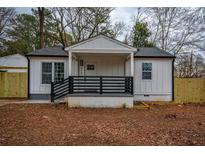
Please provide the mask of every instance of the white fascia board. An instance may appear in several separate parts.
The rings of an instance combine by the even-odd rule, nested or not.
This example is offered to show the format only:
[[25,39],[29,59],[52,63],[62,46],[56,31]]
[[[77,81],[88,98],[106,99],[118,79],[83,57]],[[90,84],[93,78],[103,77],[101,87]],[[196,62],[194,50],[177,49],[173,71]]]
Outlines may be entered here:
[[89,49],[85,49],[87,50],[69,50],[73,53],[131,53],[134,51],[122,50],[101,50],[103,49],[98,50],[94,49],[96,50]]

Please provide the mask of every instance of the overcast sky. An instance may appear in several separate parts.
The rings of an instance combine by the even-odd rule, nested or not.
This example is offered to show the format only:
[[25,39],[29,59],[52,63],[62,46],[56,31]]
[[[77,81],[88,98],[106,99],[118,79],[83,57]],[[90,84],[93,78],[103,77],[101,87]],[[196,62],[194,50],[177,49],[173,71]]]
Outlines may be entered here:
[[116,8],[114,9],[116,10],[112,11],[111,16],[111,20],[114,21],[122,21],[126,23],[127,25],[131,24],[129,23],[132,22],[132,18],[136,12],[136,8],[129,8],[123,7],[125,8]]

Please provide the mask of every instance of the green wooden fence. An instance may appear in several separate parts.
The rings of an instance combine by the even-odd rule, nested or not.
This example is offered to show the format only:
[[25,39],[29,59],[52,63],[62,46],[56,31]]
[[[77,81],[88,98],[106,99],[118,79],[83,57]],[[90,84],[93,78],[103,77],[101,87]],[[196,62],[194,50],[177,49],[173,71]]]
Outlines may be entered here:
[[[175,94],[175,99],[174,103],[192,103],[205,102],[205,79],[199,78],[175,78],[174,88]],[[27,98],[28,85],[27,84],[27,73],[23,73],[17,72],[19,73],[0,72],[0,98]]]
[[175,97],[175,103],[194,103],[205,102],[205,79],[203,78],[175,78]]
[[27,73],[13,72],[12,73],[8,72],[0,72],[0,98],[27,98],[27,91],[28,87],[27,82]]

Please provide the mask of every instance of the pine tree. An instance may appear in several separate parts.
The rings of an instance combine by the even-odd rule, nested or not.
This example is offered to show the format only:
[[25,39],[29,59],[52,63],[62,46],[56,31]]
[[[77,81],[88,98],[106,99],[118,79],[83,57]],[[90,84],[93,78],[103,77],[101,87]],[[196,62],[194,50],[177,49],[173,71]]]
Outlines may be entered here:
[[136,47],[152,47],[153,45],[152,43],[148,41],[149,36],[150,38],[151,33],[148,28],[147,25],[147,23],[144,23],[136,22],[132,30],[133,32],[133,46]]

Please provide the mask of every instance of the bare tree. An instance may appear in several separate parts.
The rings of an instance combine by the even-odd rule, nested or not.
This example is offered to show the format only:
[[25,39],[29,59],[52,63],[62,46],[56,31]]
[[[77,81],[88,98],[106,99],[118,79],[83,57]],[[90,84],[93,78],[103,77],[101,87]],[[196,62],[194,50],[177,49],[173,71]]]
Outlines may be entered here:
[[110,26],[110,24],[109,17],[110,19],[110,12],[114,9],[110,8],[66,8],[67,11],[66,22],[76,43],[80,41],[91,37],[96,35],[100,33],[104,33],[108,34],[111,32],[108,30]]
[[43,48],[45,44],[44,39],[44,22],[45,18],[44,11],[44,7],[38,7],[39,22],[39,32],[40,42],[39,47],[42,48]]
[[59,42],[61,42],[63,46],[67,46],[71,44],[72,42],[72,35],[69,41],[67,35],[68,33],[68,28],[71,24],[73,22],[76,20],[78,13],[79,12],[75,12],[77,13],[69,16],[74,17],[68,21],[69,20],[65,20],[67,19],[67,11],[69,11],[65,8],[61,8],[55,7],[56,8],[51,8],[52,15],[54,20],[55,20],[57,28],[57,32],[59,33],[59,40],[60,38]]
[[118,38],[116,37],[121,36],[126,28],[126,26],[124,22],[116,22],[113,27],[112,29],[113,31],[113,38]]
[[133,24],[137,22],[147,22],[148,16],[147,16],[150,10],[147,8],[138,7],[137,9],[136,7],[136,14],[135,15],[131,17]]
[[13,20],[15,13],[15,8],[2,8],[4,7],[0,8],[0,43],[6,36],[6,31],[12,24],[11,20],[12,21]]
[[126,33],[124,37],[123,43],[124,41],[124,43],[129,45],[130,44],[129,39],[129,33]]
[[203,9],[195,8],[147,8],[146,15],[147,16],[146,20],[152,33],[151,39],[154,44],[162,49],[173,53],[176,55],[181,52],[186,51],[184,50],[188,48],[186,47],[191,47],[196,49],[199,50],[205,50],[205,46],[203,44],[205,37],[205,21],[203,15],[202,16],[204,10]]
[[[52,11],[52,15],[56,23],[59,35],[60,40],[64,46],[68,46],[71,42],[72,43],[78,42],[102,33],[115,38],[122,34],[123,29],[125,25],[121,22],[118,22],[113,25],[111,23],[110,18],[110,14],[113,9],[114,8],[52,8],[51,11]],[[69,40],[66,36],[70,35]]]
[[177,77],[190,78],[194,78],[205,77],[205,64],[204,60],[205,60],[200,54],[194,54],[193,52],[189,53],[188,52],[178,55],[178,57],[176,61],[176,65],[175,69],[176,71],[176,75]]

